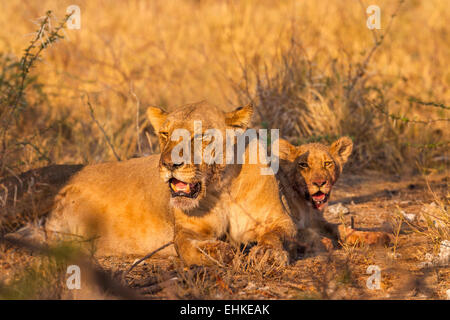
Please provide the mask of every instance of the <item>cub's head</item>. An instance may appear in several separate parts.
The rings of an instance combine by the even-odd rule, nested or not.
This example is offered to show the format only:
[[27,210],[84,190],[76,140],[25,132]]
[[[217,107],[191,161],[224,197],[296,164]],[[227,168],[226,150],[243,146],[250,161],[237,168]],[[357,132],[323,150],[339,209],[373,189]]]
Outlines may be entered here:
[[[231,112],[224,112],[215,106],[203,101],[182,107],[170,113],[165,112],[158,108],[150,107],[147,111],[148,118],[159,138],[161,152],[159,166],[161,178],[166,182],[171,193],[171,205],[184,211],[188,211],[198,206],[201,199],[207,196],[207,190],[213,190],[217,185],[220,172],[225,168],[226,144],[226,129],[236,128],[245,129],[250,121],[253,110],[250,105]],[[221,148],[222,152],[218,152]]]
[[339,176],[352,151],[353,144],[350,138],[346,137],[342,137],[329,146],[317,143],[303,145],[296,147],[284,140],[280,139],[279,145],[281,164],[282,168],[286,172],[292,186],[301,197],[310,202],[315,209],[322,210],[328,202],[332,188]]

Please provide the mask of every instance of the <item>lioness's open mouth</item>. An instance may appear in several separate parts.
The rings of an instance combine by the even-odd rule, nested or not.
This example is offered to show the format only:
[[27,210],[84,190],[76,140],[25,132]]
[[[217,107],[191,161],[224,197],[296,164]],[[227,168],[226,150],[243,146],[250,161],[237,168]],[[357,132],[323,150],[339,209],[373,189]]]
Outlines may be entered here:
[[175,178],[171,178],[169,181],[169,184],[171,192],[172,197],[180,197],[196,198],[198,195],[201,189],[201,184],[200,182],[194,183],[187,183],[179,180]]
[[329,196],[329,194],[326,194],[320,191],[319,191],[312,195],[311,194],[311,198],[313,206],[317,209],[321,209],[324,207],[328,200]]

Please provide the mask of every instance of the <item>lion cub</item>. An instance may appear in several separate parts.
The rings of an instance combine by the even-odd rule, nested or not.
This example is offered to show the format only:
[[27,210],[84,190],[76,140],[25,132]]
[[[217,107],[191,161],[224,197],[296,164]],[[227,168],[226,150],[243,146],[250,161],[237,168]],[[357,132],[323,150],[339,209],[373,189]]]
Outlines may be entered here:
[[375,244],[388,244],[390,240],[388,235],[382,232],[364,232],[329,223],[324,219],[323,214],[331,194],[332,189],[338,178],[353,149],[353,141],[347,137],[342,137],[328,146],[318,143],[306,144],[296,147],[281,138],[279,144],[280,152],[280,169],[277,176],[282,194],[282,200],[298,228],[298,236],[301,242],[305,243],[310,250],[332,249],[340,242]]

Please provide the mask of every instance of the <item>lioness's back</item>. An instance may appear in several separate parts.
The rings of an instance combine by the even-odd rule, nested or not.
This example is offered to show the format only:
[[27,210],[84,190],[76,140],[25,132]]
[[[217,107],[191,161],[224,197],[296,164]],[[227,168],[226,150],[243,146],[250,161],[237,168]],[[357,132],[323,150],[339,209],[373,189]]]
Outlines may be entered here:
[[[151,251],[172,240],[173,226],[167,186],[160,180],[158,168],[159,154],[143,158],[138,158],[120,162],[103,163],[87,166],[73,177],[61,191],[56,200],[56,205],[46,225],[46,229],[53,235],[64,233],[68,233],[90,238],[97,238],[99,254],[122,254],[126,253],[141,254]],[[174,249],[167,248],[166,253]]]

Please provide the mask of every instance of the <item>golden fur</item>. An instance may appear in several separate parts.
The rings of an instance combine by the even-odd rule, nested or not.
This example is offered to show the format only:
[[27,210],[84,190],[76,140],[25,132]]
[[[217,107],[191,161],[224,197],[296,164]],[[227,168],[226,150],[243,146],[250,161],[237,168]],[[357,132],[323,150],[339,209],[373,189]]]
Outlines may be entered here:
[[[311,227],[323,220],[322,211],[341,172],[343,167],[352,151],[352,142],[348,137],[343,137],[336,141],[329,147],[322,144],[316,143],[307,144],[296,147],[291,145],[287,141],[280,139],[280,170],[277,176],[287,200],[291,209],[291,213],[296,221],[299,228],[304,228]],[[314,199],[314,195],[319,193],[325,195],[325,203],[317,203]]]
[[[171,240],[170,234],[173,234],[173,219],[169,205],[169,194],[165,189],[166,185],[160,180],[158,169],[159,155],[152,155],[147,157],[133,159],[125,161],[97,164],[87,166],[74,176],[65,187],[61,190],[56,198],[56,205],[46,223],[45,229],[49,238],[68,238],[88,240],[93,239],[98,255],[129,254],[145,254],[161,246]],[[169,247],[164,252],[175,254],[174,249]]]
[[[235,255],[231,245],[220,240],[226,236],[232,244],[258,242],[251,252],[252,256],[283,264],[287,263],[287,253],[283,249],[283,241],[291,239],[297,233],[294,224],[280,202],[276,178],[272,175],[260,175],[260,169],[268,165],[258,164],[199,164],[173,163],[170,156],[175,143],[169,139],[174,129],[183,128],[193,133],[193,120],[201,120],[203,131],[212,128],[220,130],[225,138],[226,128],[247,128],[253,109],[249,106],[227,113],[205,102],[188,105],[168,114],[156,108],[149,108],[147,114],[152,125],[160,138],[161,155],[155,155],[144,158],[88,166],[78,173],[59,194],[56,207],[47,223],[47,229],[55,234],[73,234],[96,238],[98,254],[145,254],[173,239],[177,253],[187,265],[198,264],[227,263]],[[173,193],[174,184],[190,189],[189,197]],[[191,136],[192,144],[195,136]]]
[[378,232],[367,232],[354,230],[341,225],[334,225],[327,222],[322,215],[330,197],[333,186],[339,177],[353,149],[353,144],[350,138],[342,137],[329,146],[318,143],[312,143],[295,147],[285,140],[280,139],[280,169],[277,176],[282,194],[282,199],[286,209],[296,223],[300,240],[304,242],[310,250],[330,249],[337,245],[337,242],[376,244],[387,244],[390,240],[386,233]]

